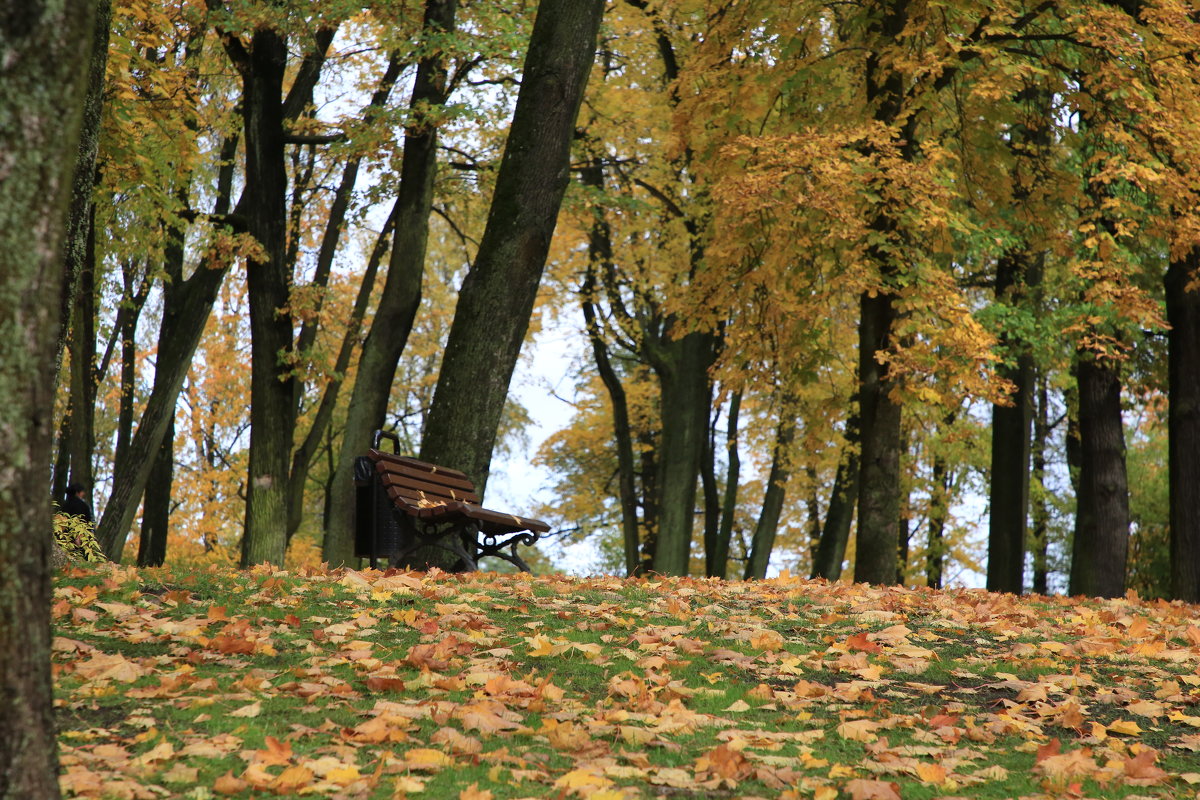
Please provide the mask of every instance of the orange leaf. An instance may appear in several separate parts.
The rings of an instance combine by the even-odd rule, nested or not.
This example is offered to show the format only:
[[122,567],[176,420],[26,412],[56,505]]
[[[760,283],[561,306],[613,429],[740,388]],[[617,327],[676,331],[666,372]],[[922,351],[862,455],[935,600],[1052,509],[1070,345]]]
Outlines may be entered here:
[[848,782],[844,787],[853,800],[901,800],[899,785],[893,782],[874,780],[855,779]]
[[882,651],[879,645],[869,640],[866,632],[861,632],[848,638],[845,643],[848,650],[855,651],[855,650],[870,653],[878,653]]
[[233,776],[231,771],[229,771],[215,780],[212,789],[219,794],[230,795],[235,795],[241,793],[249,788],[249,784],[245,781]]

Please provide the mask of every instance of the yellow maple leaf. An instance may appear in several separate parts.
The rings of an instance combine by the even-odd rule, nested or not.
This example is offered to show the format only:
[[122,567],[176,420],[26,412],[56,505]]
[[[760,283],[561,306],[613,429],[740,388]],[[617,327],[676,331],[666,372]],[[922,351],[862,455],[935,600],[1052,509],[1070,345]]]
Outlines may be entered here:
[[1136,735],[1143,732],[1136,722],[1128,720],[1116,720],[1107,726],[1107,730],[1111,733],[1116,733],[1126,735]]
[[554,787],[578,794],[591,794],[591,790],[603,789],[613,785],[611,780],[589,769],[580,768],[571,771],[559,777],[554,783]]
[[946,781],[947,773],[945,768],[939,764],[919,763],[916,767],[916,772],[919,779],[922,783],[933,784],[940,784]]
[[310,769],[304,766],[293,765],[286,768],[271,785],[272,791],[294,793],[299,789],[309,785],[315,776]]
[[439,750],[428,748],[414,748],[405,752],[403,761],[411,770],[436,770],[453,765],[455,760]]
[[473,783],[459,793],[459,800],[492,800],[493,794],[490,790],[480,790],[477,783]]
[[526,637],[525,641],[530,647],[529,655],[533,657],[545,657],[557,654],[560,650],[556,648],[554,642],[548,637],[543,634],[538,634],[532,637]]
[[243,718],[251,718],[259,716],[261,712],[261,702],[257,701],[230,712],[227,716]]
[[862,719],[848,721],[838,725],[836,731],[844,739],[866,742],[874,741],[877,737],[876,732],[880,726],[878,722]]

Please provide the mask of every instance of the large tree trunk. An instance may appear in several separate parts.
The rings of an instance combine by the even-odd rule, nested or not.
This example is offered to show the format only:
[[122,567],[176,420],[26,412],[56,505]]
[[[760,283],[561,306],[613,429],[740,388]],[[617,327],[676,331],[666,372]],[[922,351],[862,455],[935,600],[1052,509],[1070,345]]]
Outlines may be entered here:
[[686,576],[689,568],[696,504],[695,500],[698,476],[709,426],[711,394],[708,372],[714,357],[714,335],[704,332],[691,332],[678,339],[669,338],[654,347],[655,354],[652,361],[660,383],[660,415],[661,433],[658,454],[658,484],[660,492],[658,539],[653,566],[654,571],[664,575]]
[[[874,291],[864,291],[860,298],[858,377],[859,384],[860,466],[855,581],[883,584],[894,583],[896,575],[900,490],[901,408],[891,397],[895,385],[886,367],[877,359],[877,353],[890,351],[897,316],[895,286],[901,267],[899,255],[875,243],[867,249],[878,275],[879,286]],[[897,66],[883,59],[879,52],[870,52],[866,59],[865,82],[867,99],[876,122],[892,127],[899,125],[905,90],[904,77]],[[891,44],[904,30],[908,20],[908,0],[887,0],[869,15],[868,32],[880,50]],[[871,229],[884,240],[894,239],[898,232],[893,210],[881,204],[872,211]],[[918,152],[916,115],[910,114],[901,134],[901,157],[911,161]]]
[[1169,325],[1169,407],[1168,414],[1171,598],[1192,603],[1200,603],[1200,291],[1188,287],[1200,278],[1200,249],[1194,248],[1183,258],[1172,259],[1165,278],[1167,313]]
[[59,796],[50,663],[51,517],[46,495],[47,470],[52,457],[55,364],[62,325],[63,250],[72,171],[78,147],[93,21],[94,2],[1,0],[0,35],[4,53],[0,61],[0,165],[0,389],[0,453],[4,454],[5,468],[0,470],[0,800],[45,800]]
[[276,31],[260,28],[254,34],[247,51],[234,57],[243,78],[242,116],[246,147],[246,171],[245,208],[248,230],[261,248],[261,257],[247,259],[247,284],[251,339],[251,383],[249,469],[241,565],[245,567],[263,562],[282,564],[286,547],[287,500],[290,489],[290,461],[296,417],[294,377],[292,370],[293,332],[291,316],[280,311],[288,306],[291,278],[286,262],[287,232],[286,195],[288,180],[285,157],[283,87],[288,53],[286,37]]
[[901,409],[890,397],[892,386],[885,367],[876,359],[876,353],[889,348],[891,332],[896,316],[892,294],[880,293],[873,296],[862,294],[859,342],[859,378],[861,457],[858,500],[858,515],[855,581],[891,585],[896,577],[899,506],[899,475],[901,424]]
[[1111,362],[1097,360],[1090,355],[1082,355],[1078,363],[1079,427],[1081,454],[1075,530],[1069,586],[1069,594],[1103,597],[1118,597],[1124,595],[1129,527],[1128,492],[1125,459],[1125,445],[1121,415],[1119,366]]
[[[364,455],[375,430],[383,428],[392,381],[419,308],[437,161],[437,126],[423,114],[445,104],[447,97],[447,68],[444,53],[435,49],[436,54],[419,62],[409,106],[415,117],[405,134],[401,179],[396,202],[394,235],[383,293],[359,359],[357,374],[349,403],[335,481],[332,489],[330,521],[323,544],[323,558],[331,564],[348,563],[353,557],[355,492],[352,478],[354,458]],[[427,0],[423,25],[425,34],[432,37],[454,30],[457,0]]]
[[[1000,376],[1014,384],[1015,390],[1008,405],[994,404],[992,415],[991,466],[988,553],[987,564],[987,590],[1020,594],[1023,589],[1023,572],[1029,491],[1030,441],[1032,420],[1033,358],[1023,347],[1014,362],[998,370]],[[1003,302],[1015,302],[1022,297],[1028,256],[1022,253],[1004,257],[999,261],[996,282],[996,297]],[[1004,342],[1012,346],[1011,337],[1005,336]]]
[[481,492],[486,488],[492,451],[515,364],[527,329],[568,177],[569,157],[575,122],[592,62],[604,0],[577,0],[571,3],[543,0],[539,4],[515,110],[486,225],[476,258],[461,289],[422,443],[422,458],[463,470],[474,479]]

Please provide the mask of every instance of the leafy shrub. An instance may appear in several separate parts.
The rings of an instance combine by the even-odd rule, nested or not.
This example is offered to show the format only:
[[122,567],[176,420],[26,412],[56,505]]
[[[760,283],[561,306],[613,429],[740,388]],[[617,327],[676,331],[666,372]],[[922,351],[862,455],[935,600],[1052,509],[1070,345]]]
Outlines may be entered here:
[[97,542],[92,525],[79,517],[62,513],[56,509],[53,519],[54,538],[71,560],[98,563],[108,560]]

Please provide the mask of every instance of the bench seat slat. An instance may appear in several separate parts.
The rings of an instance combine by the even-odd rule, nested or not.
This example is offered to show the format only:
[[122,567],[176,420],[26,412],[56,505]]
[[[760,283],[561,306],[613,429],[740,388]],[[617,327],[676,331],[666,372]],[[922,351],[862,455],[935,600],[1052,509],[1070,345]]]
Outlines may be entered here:
[[473,490],[447,486],[422,480],[406,475],[401,475],[390,471],[390,467],[376,464],[376,469],[380,474],[385,487],[394,488],[407,495],[418,499],[423,495],[432,501],[447,500],[460,500],[466,502],[478,504],[480,498]]
[[367,454],[376,462],[386,462],[408,467],[420,471],[463,481],[469,484],[473,490],[474,485],[469,476],[465,473],[455,469],[425,462],[415,458],[388,453],[374,449],[370,449]]
[[451,502],[442,506],[418,508],[413,512],[415,516],[427,519],[445,518],[458,516],[474,519],[482,523],[483,532],[497,533],[527,530],[538,533],[547,533],[551,527],[545,522],[484,508],[475,504],[459,502]]

